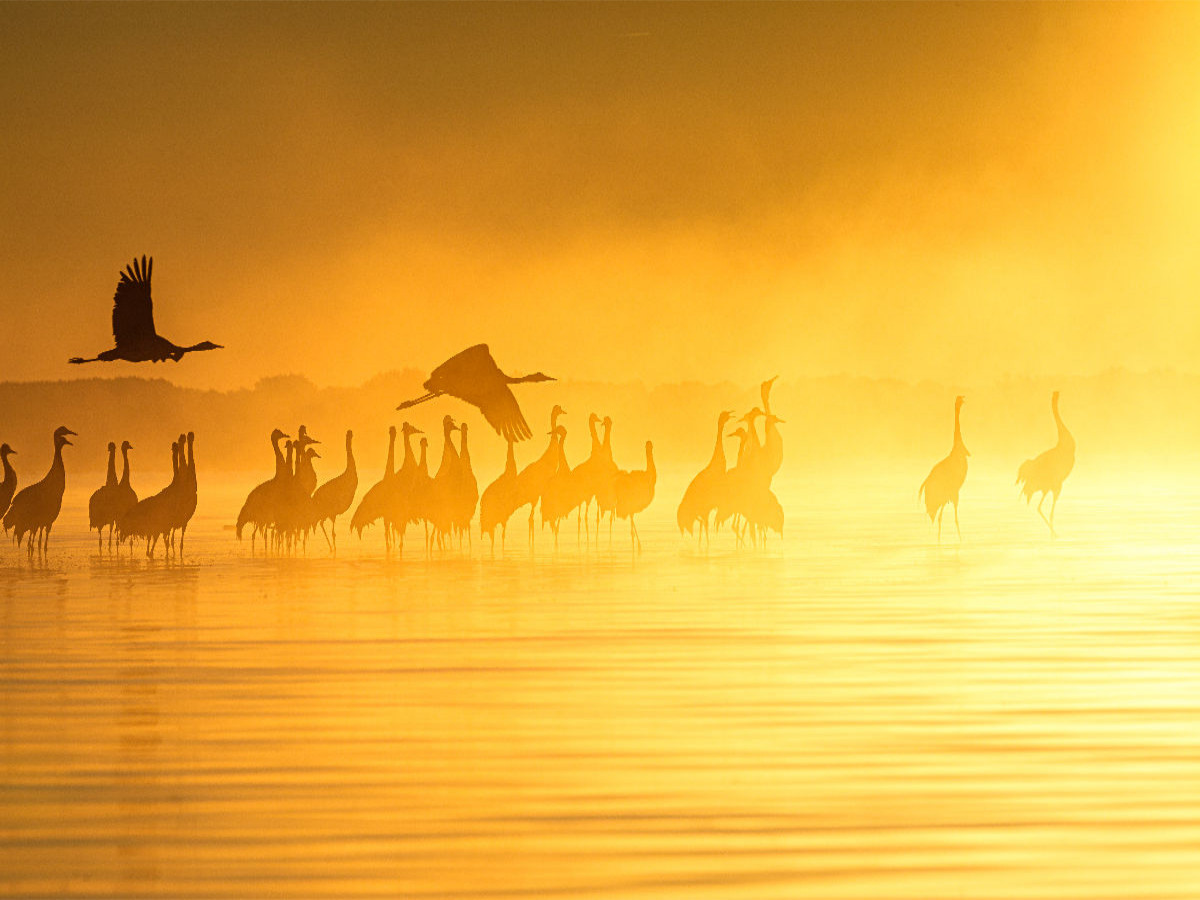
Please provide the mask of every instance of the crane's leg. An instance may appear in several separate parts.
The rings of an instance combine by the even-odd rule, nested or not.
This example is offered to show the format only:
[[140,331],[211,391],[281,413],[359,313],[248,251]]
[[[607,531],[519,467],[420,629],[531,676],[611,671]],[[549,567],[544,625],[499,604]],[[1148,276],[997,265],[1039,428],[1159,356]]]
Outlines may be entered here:
[[957,534],[960,544],[962,540],[961,530],[959,526],[958,512],[957,507],[957,502],[953,503],[954,509],[954,517]]
[[937,540],[940,545],[941,535],[942,520],[944,513],[944,505],[938,508],[937,525]]
[[1053,494],[1051,511],[1050,512],[1049,523],[1052,536],[1057,536],[1054,528],[1054,515],[1057,503],[1058,493],[1056,490]]
[[636,545],[636,549],[640,554],[641,550],[640,537],[637,531],[634,516],[630,515],[630,520],[633,539]]
[[323,535],[327,542],[327,548],[332,551],[333,547],[326,529],[324,519],[320,523]]
[[98,527],[98,552],[102,553],[104,548],[103,526]]
[[331,519],[332,542],[333,550],[336,555],[337,544],[336,535],[336,516]]
[[46,526],[43,533],[43,554],[48,550],[49,539],[52,527],[52,523]]
[[1052,518],[1047,518],[1042,508],[1046,496],[1046,492],[1042,492],[1037,509],[1039,515],[1048,526],[1052,535],[1054,534],[1054,530]]
[[501,524],[502,534],[502,543],[501,547],[502,555],[506,554],[505,553],[505,549],[506,529],[507,525],[506,522]]

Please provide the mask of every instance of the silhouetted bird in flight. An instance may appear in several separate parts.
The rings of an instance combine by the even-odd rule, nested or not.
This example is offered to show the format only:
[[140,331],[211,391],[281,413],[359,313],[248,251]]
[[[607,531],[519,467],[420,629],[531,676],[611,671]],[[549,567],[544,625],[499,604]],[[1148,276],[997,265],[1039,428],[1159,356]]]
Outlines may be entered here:
[[940,542],[941,524],[945,505],[949,503],[954,506],[956,529],[961,540],[957,511],[959,492],[967,474],[967,458],[970,454],[962,440],[960,424],[960,413],[964,400],[964,396],[958,396],[955,401],[954,414],[954,432],[952,448],[948,456],[936,464],[920,487],[918,495],[924,494],[925,507],[932,523],[936,516],[938,528],[938,539]]
[[[1057,429],[1058,438],[1055,446],[1036,457],[1021,464],[1018,471],[1016,483],[1022,484],[1022,492],[1028,503],[1034,493],[1041,493],[1037,509],[1038,513],[1048,525],[1054,535],[1054,513],[1063,482],[1072,470],[1075,459],[1075,441],[1063,422],[1058,409],[1059,392],[1052,393],[1051,406]],[[1048,520],[1041,509],[1047,493],[1052,494],[1052,506]]]
[[140,262],[136,259],[121,273],[114,297],[112,328],[116,347],[90,359],[75,356],[67,362],[79,365],[86,362],[123,360],[133,362],[173,360],[177,362],[186,352],[221,349],[221,345],[206,341],[187,347],[178,346],[157,334],[154,326],[151,287],[152,259],[143,256]]
[[520,441],[531,437],[530,429],[508,385],[517,383],[551,381],[556,379],[539,372],[521,377],[508,376],[500,370],[492,357],[486,344],[479,344],[462,351],[436,368],[423,386],[428,393],[398,406],[396,410],[402,410],[444,394],[459,398],[477,407],[497,432],[506,439]]

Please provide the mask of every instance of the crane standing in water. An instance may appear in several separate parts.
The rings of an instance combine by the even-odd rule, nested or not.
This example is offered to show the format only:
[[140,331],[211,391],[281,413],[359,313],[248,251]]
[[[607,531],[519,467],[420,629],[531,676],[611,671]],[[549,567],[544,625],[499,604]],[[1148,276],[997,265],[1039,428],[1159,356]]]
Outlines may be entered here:
[[[313,495],[313,502],[320,527],[332,552],[336,552],[336,518],[350,508],[357,490],[358,482],[357,470],[352,448],[353,432],[348,429],[345,440],[346,462],[344,471],[339,475],[322,484]],[[332,542],[325,528],[325,521],[329,521],[332,532]]]
[[691,533],[695,527],[698,543],[702,536],[707,537],[709,529],[709,516],[718,506],[720,492],[727,466],[724,444],[724,429],[728,421],[736,414],[732,411],[723,411],[718,415],[716,440],[713,452],[709,462],[690,482],[677,510],[677,523],[681,533]]
[[112,315],[112,329],[116,347],[90,359],[75,356],[67,361],[73,364],[81,364],[89,362],[122,360],[132,362],[179,360],[188,352],[221,349],[221,345],[206,341],[186,347],[177,345],[157,334],[154,323],[151,293],[151,280],[153,260],[143,256],[139,264],[136,258],[121,274],[115,294]]
[[962,440],[960,421],[960,414],[964,396],[956,396],[954,410],[954,432],[952,448],[948,456],[935,465],[919,489],[918,496],[924,495],[924,503],[931,522],[937,519],[939,543],[944,506],[953,504],[956,529],[961,542],[961,532],[958,519],[958,506],[959,494],[967,473],[967,458],[970,454]]
[[53,432],[54,455],[50,470],[42,480],[21,490],[14,498],[3,518],[5,532],[13,530],[18,547],[23,539],[28,534],[28,552],[32,557],[36,539],[38,549],[44,553],[48,546],[49,535],[59,513],[65,488],[65,468],[62,455],[63,447],[71,444],[67,437],[77,434],[63,425]]
[[508,376],[500,370],[492,357],[486,344],[479,344],[466,349],[435,368],[424,385],[427,394],[400,404],[396,410],[402,410],[445,394],[459,398],[477,407],[497,433],[506,439],[520,441],[532,437],[530,429],[508,385],[519,383],[551,381],[556,379],[539,372],[520,377]]
[[[1051,534],[1055,536],[1054,517],[1057,501],[1065,479],[1073,469],[1076,445],[1073,437],[1064,424],[1058,408],[1059,391],[1052,393],[1051,406],[1057,430],[1057,442],[1055,446],[1032,459],[1027,460],[1020,465],[1015,484],[1022,484],[1022,493],[1029,504],[1034,493],[1041,493],[1037,511],[1050,528]],[[1052,497],[1052,506],[1048,519],[1041,509],[1048,492]]]

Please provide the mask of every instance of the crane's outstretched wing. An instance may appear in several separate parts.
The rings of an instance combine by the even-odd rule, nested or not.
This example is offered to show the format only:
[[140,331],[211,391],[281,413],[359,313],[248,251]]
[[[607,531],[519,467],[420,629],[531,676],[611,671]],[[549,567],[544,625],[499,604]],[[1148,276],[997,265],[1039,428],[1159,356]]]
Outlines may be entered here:
[[136,344],[156,334],[153,319],[151,292],[152,259],[143,256],[140,262],[136,259],[121,273],[114,297],[112,320],[113,336],[118,347],[124,344]]
[[504,439],[517,442],[530,438],[532,433],[519,407],[515,397],[507,385],[501,384],[497,390],[490,391],[484,401],[478,404],[486,420]]

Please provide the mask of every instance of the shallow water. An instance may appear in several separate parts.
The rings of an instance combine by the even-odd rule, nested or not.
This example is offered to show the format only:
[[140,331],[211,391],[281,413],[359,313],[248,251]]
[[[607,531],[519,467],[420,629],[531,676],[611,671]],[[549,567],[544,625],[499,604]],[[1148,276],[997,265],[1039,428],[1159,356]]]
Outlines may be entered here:
[[1058,540],[1013,496],[1009,478],[972,476],[963,499],[964,541],[937,546],[912,491],[867,483],[839,493],[800,481],[789,486],[787,538],[759,551],[736,550],[723,532],[705,554],[672,531],[674,484],[639,523],[645,551],[632,555],[624,527],[585,552],[565,533],[557,554],[547,533],[531,559],[516,519],[504,557],[480,547],[427,560],[411,538],[404,560],[384,558],[379,534],[343,539],[338,559],[313,542],[304,558],[255,558],[223,528],[235,515],[237,491],[205,494],[182,562],[102,555],[78,527],[86,495],[72,493],[44,563],[5,548],[0,566],[0,890],[11,896],[223,897],[1000,898],[1194,898],[1200,891],[1200,573],[1194,552],[1200,491],[1147,487],[1103,493],[1075,485],[1060,506]]

